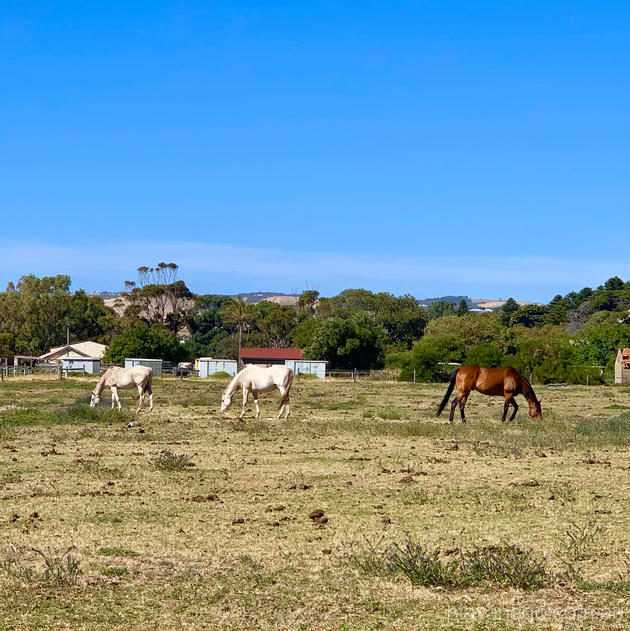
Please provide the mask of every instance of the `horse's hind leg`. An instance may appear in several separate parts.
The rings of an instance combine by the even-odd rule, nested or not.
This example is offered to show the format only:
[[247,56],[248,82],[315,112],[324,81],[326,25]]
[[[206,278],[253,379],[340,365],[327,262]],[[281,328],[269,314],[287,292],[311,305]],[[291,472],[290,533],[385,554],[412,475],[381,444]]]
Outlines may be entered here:
[[465,413],[465,409],[464,409],[469,395],[465,395],[460,399],[459,404],[461,419],[462,423],[466,423]]
[[290,411],[289,394],[289,390],[285,387],[278,386],[281,397],[280,405],[277,418],[280,419],[284,413],[285,418],[289,418],[288,417]]
[[152,411],[153,407],[153,396],[152,387],[151,382],[152,384],[152,379],[149,379],[147,386],[143,386],[143,394],[149,394],[149,411]]
[[456,395],[452,402],[449,417],[449,422],[452,424],[454,420],[454,416],[456,407],[458,403],[458,396],[460,395]]
[[139,404],[137,410],[137,412],[139,412],[143,406],[144,396],[144,391],[142,385],[138,385],[137,387],[139,396]]
[[258,392],[254,390],[253,389],[252,394],[254,400],[256,412],[256,418],[258,419],[260,416],[260,412],[258,398]]
[[290,401],[289,390],[285,389],[281,391],[282,398],[281,400],[281,404],[278,415],[278,418],[281,418],[284,411],[284,419],[288,418],[290,411]]

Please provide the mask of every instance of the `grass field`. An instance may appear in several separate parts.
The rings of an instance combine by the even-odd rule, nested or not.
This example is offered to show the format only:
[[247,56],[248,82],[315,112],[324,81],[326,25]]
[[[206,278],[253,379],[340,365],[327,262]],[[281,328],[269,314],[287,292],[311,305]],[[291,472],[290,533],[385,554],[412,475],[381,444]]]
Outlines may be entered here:
[[[275,420],[278,394],[261,396],[262,420],[237,421],[238,403],[224,419],[218,410],[224,380],[155,379],[155,411],[134,415],[135,398],[122,391],[123,414],[109,412],[109,399],[95,412],[85,406],[94,381],[75,378],[62,381],[24,378],[0,383],[0,629],[315,629],[628,629],[630,618],[630,389],[619,387],[538,388],[545,417],[543,424],[530,421],[523,404],[514,424],[500,424],[502,401],[472,393],[467,407],[468,425],[450,424],[433,416],[446,386],[372,382],[295,381],[290,420]],[[509,562],[517,577],[511,585],[490,568],[510,545],[519,548]],[[476,573],[461,570],[467,553],[474,555]],[[392,553],[405,567],[392,568]],[[534,582],[521,588],[523,575]]]

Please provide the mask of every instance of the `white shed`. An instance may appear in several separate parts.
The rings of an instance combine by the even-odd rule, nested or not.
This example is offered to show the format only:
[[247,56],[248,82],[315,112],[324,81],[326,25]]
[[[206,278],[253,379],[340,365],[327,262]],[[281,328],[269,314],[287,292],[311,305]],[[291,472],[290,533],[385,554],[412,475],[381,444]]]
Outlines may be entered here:
[[207,377],[219,372],[225,372],[233,376],[237,373],[237,361],[228,359],[217,359],[206,357],[198,359],[199,373],[199,377]]
[[152,368],[153,372],[153,376],[158,377],[162,375],[162,367],[163,359],[133,358],[125,358],[125,368],[129,368],[131,367],[140,365]]
[[309,374],[314,375],[321,379],[325,378],[327,362],[322,360],[286,360],[285,365],[292,369],[295,376],[302,374]]
[[63,371],[74,372],[83,372],[87,374],[99,374],[101,367],[101,358],[79,357],[70,356],[72,357],[63,357],[59,358],[61,365]]

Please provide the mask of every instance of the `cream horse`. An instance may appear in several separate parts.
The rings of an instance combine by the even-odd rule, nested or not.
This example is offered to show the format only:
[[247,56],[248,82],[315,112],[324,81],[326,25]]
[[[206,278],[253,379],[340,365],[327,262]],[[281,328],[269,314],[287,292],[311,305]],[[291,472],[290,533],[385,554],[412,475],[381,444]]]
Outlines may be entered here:
[[256,418],[260,418],[260,411],[258,401],[258,393],[270,391],[277,387],[281,395],[281,399],[278,418],[281,418],[283,411],[287,419],[290,411],[290,392],[293,376],[292,370],[284,365],[275,365],[268,367],[262,367],[254,365],[248,365],[236,374],[222,395],[221,412],[225,412],[232,403],[232,398],[238,389],[242,388],[243,398],[243,403],[239,420],[243,419],[249,394],[252,393],[256,409]]
[[124,368],[116,366],[110,367],[102,376],[91,395],[90,407],[93,408],[100,403],[101,394],[105,387],[110,387],[112,396],[112,410],[117,403],[118,410],[121,410],[121,402],[118,393],[118,389],[129,389],[137,386],[139,397],[139,405],[137,411],[140,411],[143,405],[145,392],[149,394],[149,410],[153,409],[152,379],[153,375],[152,368],[144,366],[139,365],[129,368]]

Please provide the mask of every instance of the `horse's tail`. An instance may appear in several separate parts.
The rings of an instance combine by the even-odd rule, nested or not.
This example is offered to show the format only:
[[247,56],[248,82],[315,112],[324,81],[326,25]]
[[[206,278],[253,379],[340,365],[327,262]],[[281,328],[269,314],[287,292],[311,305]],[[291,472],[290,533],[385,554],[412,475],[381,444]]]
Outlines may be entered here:
[[150,396],[152,393],[152,383],[153,373],[152,368],[149,373],[148,378],[143,390],[144,393],[148,393]]
[[458,368],[452,376],[448,387],[445,395],[437,411],[438,418],[442,412],[447,404],[449,400],[455,386],[456,380],[457,375],[459,371]]
[[288,371],[288,381],[285,392],[280,402],[279,409],[287,403],[289,402],[290,396],[290,392],[292,384],[293,378],[293,372],[290,368]]

